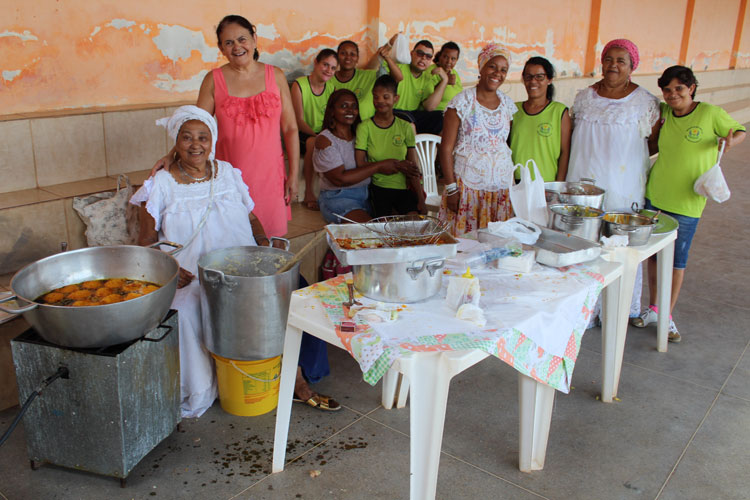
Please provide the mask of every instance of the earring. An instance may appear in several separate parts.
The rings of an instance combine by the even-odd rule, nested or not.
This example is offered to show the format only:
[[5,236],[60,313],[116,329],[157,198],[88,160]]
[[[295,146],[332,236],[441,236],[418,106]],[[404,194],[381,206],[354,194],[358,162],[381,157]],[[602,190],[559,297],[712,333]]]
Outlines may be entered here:
[[255,48],[254,51],[253,55],[253,59],[257,61],[259,58],[259,53],[257,48]]

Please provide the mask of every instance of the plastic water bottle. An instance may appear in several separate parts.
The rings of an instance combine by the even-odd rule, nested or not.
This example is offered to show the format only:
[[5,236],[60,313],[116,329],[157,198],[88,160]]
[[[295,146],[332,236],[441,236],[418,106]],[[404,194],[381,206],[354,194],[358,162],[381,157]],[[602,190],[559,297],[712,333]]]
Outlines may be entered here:
[[462,265],[470,267],[475,267],[484,266],[503,257],[510,256],[517,256],[521,254],[522,250],[520,246],[511,246],[509,245],[504,247],[495,247],[469,256],[462,260]]

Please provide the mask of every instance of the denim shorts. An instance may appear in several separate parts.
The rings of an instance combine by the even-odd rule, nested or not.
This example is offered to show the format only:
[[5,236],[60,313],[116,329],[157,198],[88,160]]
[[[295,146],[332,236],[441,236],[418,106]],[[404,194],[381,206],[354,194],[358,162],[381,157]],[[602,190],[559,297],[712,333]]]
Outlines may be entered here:
[[[692,241],[700,219],[678,214],[664,210],[661,212],[668,215],[679,221],[679,227],[677,230],[677,238],[675,242],[674,259],[673,269],[685,269],[687,264],[688,256]],[[647,197],[645,200],[645,208],[651,210],[659,210],[659,208],[654,206]]]
[[351,211],[359,209],[371,214],[368,196],[368,185],[329,190],[321,190],[319,195],[318,202],[320,210],[326,222],[331,223],[343,223],[335,214],[339,214],[344,216]]

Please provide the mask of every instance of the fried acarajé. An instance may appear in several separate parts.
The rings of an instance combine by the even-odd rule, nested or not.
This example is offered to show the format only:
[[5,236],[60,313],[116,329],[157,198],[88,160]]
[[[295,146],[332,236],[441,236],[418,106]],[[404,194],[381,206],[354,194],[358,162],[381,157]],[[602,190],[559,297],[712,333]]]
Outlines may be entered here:
[[115,278],[111,279],[91,280],[80,283],[63,286],[40,296],[35,301],[40,303],[59,306],[71,306],[76,307],[112,304],[138,298],[159,289],[160,285],[145,281],[122,278]]

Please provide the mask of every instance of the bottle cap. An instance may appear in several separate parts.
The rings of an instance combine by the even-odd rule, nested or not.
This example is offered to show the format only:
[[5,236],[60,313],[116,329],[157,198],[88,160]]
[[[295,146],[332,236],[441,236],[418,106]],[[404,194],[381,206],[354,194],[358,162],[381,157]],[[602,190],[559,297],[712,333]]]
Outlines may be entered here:
[[464,278],[466,278],[471,279],[475,277],[471,274],[470,267],[467,266],[466,272],[461,276]]

